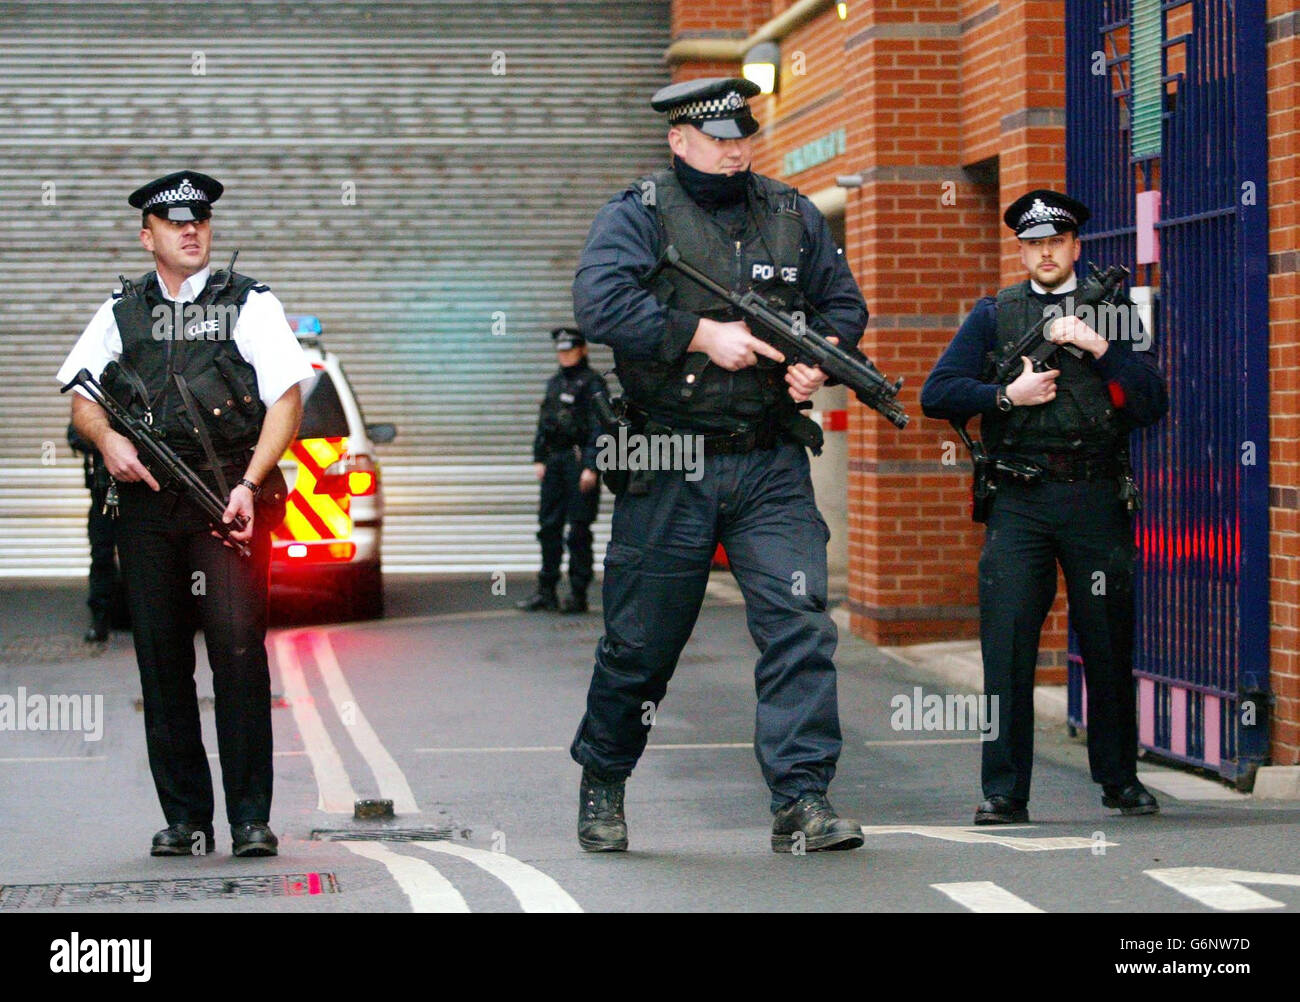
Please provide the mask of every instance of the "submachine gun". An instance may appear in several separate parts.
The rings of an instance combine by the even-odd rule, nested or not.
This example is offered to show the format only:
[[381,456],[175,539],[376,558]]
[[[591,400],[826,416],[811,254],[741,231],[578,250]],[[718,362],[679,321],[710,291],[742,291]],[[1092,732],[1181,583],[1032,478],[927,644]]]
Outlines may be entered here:
[[741,314],[755,335],[781,351],[788,366],[799,363],[820,367],[827,375],[848,387],[863,404],[877,411],[898,428],[905,428],[910,419],[896,397],[903,383],[902,377],[892,383],[861,352],[839,346],[811,329],[803,320],[770,303],[760,294],[754,291],[739,294],[723,286],[682,258],[676,247],[670,244],[664,250],[656,264],[640,281],[647,287],[664,268],[672,268],[724,301]]
[[196,506],[215,532],[243,557],[251,557],[252,550],[248,544],[235,538],[232,533],[246,528],[247,520],[242,514],[229,523],[222,521],[227,506],[170,447],[148,421],[132,414],[107,392],[88,369],[83,368],[60,392],[66,393],[78,387],[84,388],[91,398],[107,412],[115,428],[135,445],[141,460],[158,482],[161,488],[186,497]]

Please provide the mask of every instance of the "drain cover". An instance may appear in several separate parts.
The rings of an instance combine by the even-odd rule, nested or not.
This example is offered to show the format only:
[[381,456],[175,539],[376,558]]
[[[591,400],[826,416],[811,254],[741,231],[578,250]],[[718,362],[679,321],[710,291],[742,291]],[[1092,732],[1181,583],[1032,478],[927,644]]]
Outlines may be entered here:
[[450,840],[454,837],[455,829],[446,827],[401,828],[394,827],[374,829],[313,829],[310,836],[312,840],[337,841],[393,841],[400,842]]
[[312,872],[289,874],[92,883],[61,883],[0,886],[0,910],[80,906],[103,904],[139,904],[218,900],[252,897],[302,896],[341,892],[333,873]]

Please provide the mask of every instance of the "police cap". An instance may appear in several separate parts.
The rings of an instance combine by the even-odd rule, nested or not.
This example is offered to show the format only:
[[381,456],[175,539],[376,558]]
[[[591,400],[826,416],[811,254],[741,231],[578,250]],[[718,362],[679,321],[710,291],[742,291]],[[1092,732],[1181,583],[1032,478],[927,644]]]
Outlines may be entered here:
[[561,326],[551,330],[550,335],[553,340],[555,350],[560,351],[568,350],[585,345],[585,340],[581,333],[576,327],[568,326]]
[[127,201],[132,207],[174,221],[205,220],[211,217],[211,206],[221,195],[224,189],[222,184],[210,176],[194,171],[178,171],[153,180],[132,192]]
[[753,135],[761,128],[749,109],[747,99],[761,93],[758,85],[744,78],[706,78],[675,83],[659,90],[651,99],[652,109],[667,114],[669,125],[690,124],[716,139],[737,139]]
[[1061,193],[1046,189],[1037,189],[1020,197],[1009,206],[1003,217],[1007,226],[1011,228],[1019,239],[1035,239],[1065,232],[1076,232],[1090,217],[1090,210],[1080,202]]

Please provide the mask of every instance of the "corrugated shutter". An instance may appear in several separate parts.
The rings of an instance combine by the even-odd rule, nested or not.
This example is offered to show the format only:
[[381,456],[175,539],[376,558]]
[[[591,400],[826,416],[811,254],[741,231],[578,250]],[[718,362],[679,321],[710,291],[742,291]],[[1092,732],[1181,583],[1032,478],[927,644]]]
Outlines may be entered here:
[[[665,2],[183,4],[0,4],[0,401],[6,433],[0,441],[0,574],[82,573],[88,561],[79,465],[64,444],[67,401],[59,396],[52,375],[120,272],[135,276],[152,267],[136,238],[138,220],[124,196],[144,179],[187,166],[216,175],[227,186],[214,227],[214,266],[240,247],[239,269],[268,282],[290,311],[321,316],[327,346],[339,354],[370,421],[396,421],[399,439],[382,449],[388,505],[384,554],[388,570],[525,570],[537,566],[536,495],[529,450],[544,381],[555,365],[546,330],[571,318],[570,284],[578,253],[596,209],[624,183],[665,161],[664,126],[648,107],[648,96],[669,79],[661,57],[668,38],[669,3]],[[602,553],[611,498],[606,493],[596,547]],[[57,462],[43,465],[42,443],[55,443]],[[606,370],[611,357],[598,347],[592,360]]]

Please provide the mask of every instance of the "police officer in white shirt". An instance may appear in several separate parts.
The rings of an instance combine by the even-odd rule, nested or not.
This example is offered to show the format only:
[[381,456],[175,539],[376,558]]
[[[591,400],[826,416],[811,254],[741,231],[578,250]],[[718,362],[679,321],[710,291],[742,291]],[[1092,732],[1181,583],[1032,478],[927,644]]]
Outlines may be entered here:
[[227,504],[223,521],[248,520],[233,536],[251,547],[252,557],[242,557],[211,530],[196,507],[179,495],[162,489],[129,440],[112,427],[105,411],[81,391],[73,397],[72,418],[78,432],[97,447],[117,486],[119,556],[127,588],[142,687],[149,762],[168,827],[153,837],[153,856],[199,855],[213,850],[213,790],[196,701],[194,632],[202,628],[213,675],[218,746],[233,853],[238,856],[275,856],[278,842],[269,825],[272,784],[272,739],[269,668],[265,645],[271,531],[283,515],[284,483],[276,463],[296,434],[301,414],[300,382],[313,374],[278,301],[267,287],[232,270],[210,270],[211,207],[224,190],[217,180],[193,170],[171,173],[132,192],[128,204],[142,211],[141,244],[154,256],[155,270],[124,286],[100,307],[57,374],[66,385],[85,367],[123,406],[144,417]]

